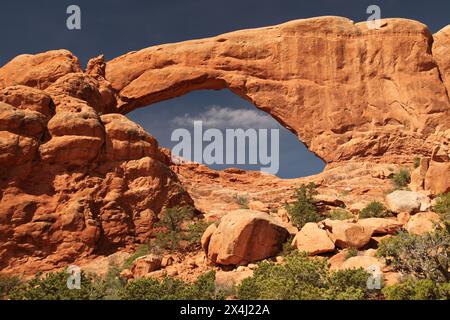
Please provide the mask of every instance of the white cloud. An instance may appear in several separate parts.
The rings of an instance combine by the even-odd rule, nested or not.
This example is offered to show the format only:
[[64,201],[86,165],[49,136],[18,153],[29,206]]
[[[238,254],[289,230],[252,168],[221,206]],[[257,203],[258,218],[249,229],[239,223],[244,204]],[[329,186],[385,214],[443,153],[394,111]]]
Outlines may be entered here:
[[204,112],[198,115],[194,116],[187,114],[181,117],[179,116],[171,120],[171,125],[177,127],[183,127],[190,128],[193,126],[193,122],[199,120],[203,122],[203,126],[209,128],[225,129],[228,128],[241,128],[245,129],[249,128],[253,128],[257,129],[262,128],[279,128],[280,126],[275,119],[274,119],[269,115],[257,110],[239,109],[234,109],[227,107],[223,107],[216,105],[212,105]]

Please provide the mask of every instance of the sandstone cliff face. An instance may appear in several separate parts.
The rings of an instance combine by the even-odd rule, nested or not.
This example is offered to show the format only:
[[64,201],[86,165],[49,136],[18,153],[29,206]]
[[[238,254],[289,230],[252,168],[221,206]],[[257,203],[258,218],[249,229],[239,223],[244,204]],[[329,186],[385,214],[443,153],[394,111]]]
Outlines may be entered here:
[[111,108],[115,100],[114,92],[101,74],[101,60],[93,60],[100,64],[100,69],[92,68],[92,73],[83,73],[75,57],[66,51],[60,50],[34,56],[18,57],[0,70],[3,87],[0,92],[0,268],[8,267],[17,272],[35,270],[47,270],[73,262],[94,254],[107,254],[133,243],[146,241],[152,230],[152,225],[162,208],[182,204],[191,204],[191,199],[179,182],[177,177],[168,167],[169,162],[164,154],[159,150],[157,141],[140,127],[120,114],[100,114]]
[[[212,38],[153,47],[121,56],[105,64],[102,57],[93,58],[83,72],[76,57],[66,50],[57,50],[35,55],[20,55],[0,69],[0,269],[21,272],[48,270],[87,258],[112,253],[121,248],[148,240],[153,223],[165,207],[193,204],[210,218],[221,217],[239,206],[233,199],[237,195],[251,192],[251,198],[269,203],[271,209],[276,209],[300,182],[315,181],[323,190],[332,189],[337,193],[351,191],[351,205],[355,197],[381,197],[389,184],[386,178],[399,164],[411,162],[417,156],[429,156],[431,161],[419,178],[419,184],[435,193],[449,190],[450,155],[448,151],[448,134],[450,127],[450,42],[448,27],[432,36],[424,25],[417,22],[397,19],[384,20],[382,30],[367,30],[365,24],[356,24],[345,18],[326,17],[288,22],[278,26],[233,32]],[[193,90],[228,88],[270,114],[293,132],[314,152],[328,163],[327,171],[315,177],[286,181],[271,176],[229,169],[223,172],[216,172],[197,165],[173,165],[152,136],[122,115],[136,108],[184,94]]]
[[[211,38],[151,47],[119,57],[107,63],[106,77],[118,94],[118,111],[123,113],[153,103],[178,96],[197,89],[217,89],[228,88],[270,114],[293,132],[315,153],[328,163],[352,159],[371,159],[384,162],[410,161],[410,155],[430,155],[431,146],[425,141],[433,133],[450,127],[450,109],[448,94],[441,77],[449,74],[449,60],[448,31],[444,30],[437,34],[434,49],[432,36],[425,25],[414,21],[399,19],[384,19],[380,30],[368,30],[365,22],[356,24],[346,18],[324,17],[289,22],[276,26],[234,32]],[[433,49],[438,53],[433,57]]]

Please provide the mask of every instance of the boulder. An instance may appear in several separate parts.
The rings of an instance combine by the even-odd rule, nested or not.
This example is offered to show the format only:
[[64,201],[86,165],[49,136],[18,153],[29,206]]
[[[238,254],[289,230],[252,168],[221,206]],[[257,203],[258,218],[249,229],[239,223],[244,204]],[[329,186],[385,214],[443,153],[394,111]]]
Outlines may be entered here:
[[411,180],[410,185],[409,185],[413,192],[414,191],[419,191],[424,190],[424,185],[427,171],[429,167],[430,163],[430,157],[420,158],[420,162],[418,167],[414,169],[411,173]]
[[343,221],[326,219],[322,223],[331,233],[330,238],[334,241],[336,246],[340,248],[354,248],[358,249],[363,247],[368,244],[372,235],[372,230],[356,223],[352,223]]
[[268,213],[269,212],[269,208],[268,208],[267,204],[264,203],[260,201],[250,201],[248,204],[248,208],[251,210],[264,212]]
[[381,271],[385,268],[385,263],[381,260],[378,258],[370,256],[364,256],[357,256],[351,257],[345,260],[342,264],[339,269],[341,270],[350,269],[357,269],[361,268],[367,271],[368,270],[376,268]]
[[413,215],[405,226],[405,228],[408,232],[412,234],[421,235],[425,233],[433,231],[435,228],[436,224],[440,223],[440,216],[433,212],[423,212]]
[[430,200],[427,196],[423,194],[418,192],[401,190],[396,190],[386,196],[386,203],[389,210],[395,213],[408,212],[426,211],[430,208],[431,204]]
[[247,269],[242,270],[224,271],[220,271],[216,272],[215,282],[216,290],[220,290],[228,294],[233,294],[236,287],[240,285],[244,279],[248,278],[253,276],[253,270]]
[[134,279],[138,279],[144,277],[148,274],[161,268],[162,258],[161,256],[151,254],[149,255],[143,256],[138,258],[134,261],[132,266],[131,268],[131,272],[133,275]]
[[385,218],[368,218],[364,219],[361,219],[356,223],[372,231],[372,235],[379,234],[390,234],[395,233],[402,228],[402,223],[395,219],[396,218],[391,219]]
[[214,223],[210,225],[209,225],[204,232],[201,238],[201,246],[202,248],[205,252],[207,255],[210,239],[213,234],[217,229],[217,227],[215,223]]
[[326,230],[320,229],[316,223],[306,223],[303,227],[296,235],[293,240],[292,245],[295,248],[301,251],[304,251],[311,255],[314,255],[328,252],[332,252],[335,250],[335,246],[334,242],[330,238]]
[[242,209],[231,212],[222,218],[217,228],[210,237],[208,248],[206,251],[208,259],[217,264],[226,265],[234,265],[245,264],[274,256],[282,249],[282,245],[287,238],[289,234],[287,230],[268,214],[260,212]]
[[343,249],[328,259],[327,263],[331,271],[338,270],[339,270],[343,263],[348,259],[349,251],[348,249]]

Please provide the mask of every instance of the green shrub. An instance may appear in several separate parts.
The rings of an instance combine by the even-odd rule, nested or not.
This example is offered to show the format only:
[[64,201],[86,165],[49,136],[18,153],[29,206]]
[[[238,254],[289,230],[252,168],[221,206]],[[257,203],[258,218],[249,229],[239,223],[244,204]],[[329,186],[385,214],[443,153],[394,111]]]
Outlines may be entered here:
[[450,191],[446,193],[442,194],[436,199],[436,203],[433,208],[435,212],[440,214],[443,219],[443,220],[448,222],[450,219]]
[[262,299],[291,300],[332,299],[363,299],[366,294],[366,285],[369,274],[361,269],[340,271],[332,273],[329,272],[326,261],[322,259],[308,257],[306,253],[296,251],[286,256],[286,263],[282,264],[277,264],[264,261],[259,266],[254,272],[253,277],[244,279],[238,289],[238,298],[243,300]]
[[348,259],[352,257],[354,257],[358,255],[358,250],[355,248],[349,248],[346,255],[346,259]]
[[393,216],[391,214],[381,202],[375,201],[371,201],[365,208],[360,211],[359,218],[361,219],[374,217],[381,218]]
[[175,250],[191,250],[198,249],[200,245],[200,240],[203,233],[209,225],[209,224],[203,221],[192,221],[194,214],[193,209],[189,207],[178,207],[167,209],[161,219],[161,220],[155,225],[163,230],[157,234],[155,242],[156,246],[162,249]]
[[62,272],[49,273],[44,276],[38,275],[31,280],[20,285],[11,290],[8,296],[12,300],[92,300],[102,299],[104,297],[104,293],[98,290],[94,283],[93,278],[82,272],[81,275],[81,284],[80,289],[68,289],[67,282],[69,275],[66,271],[60,271]]
[[395,189],[402,189],[407,187],[411,180],[409,169],[403,168],[396,173],[395,172],[391,178],[391,181]]
[[247,196],[237,195],[235,195],[235,199],[237,204],[239,204],[242,209],[247,209],[249,208],[248,203],[249,203],[248,198]]
[[294,237],[293,235],[290,235],[287,239],[283,244],[282,251],[278,254],[282,256],[286,256],[288,255],[292,252],[296,250],[297,249],[293,247],[292,244]]
[[421,158],[419,157],[415,157],[414,160],[414,164],[413,164],[415,169],[419,167],[420,166]]
[[328,215],[331,220],[345,220],[353,218],[353,215],[348,211],[344,209],[333,209]]
[[106,274],[103,278],[93,278],[93,284],[95,291],[99,293],[98,296],[105,300],[119,300],[121,297],[121,293],[123,289],[127,283],[127,280],[121,277],[120,273],[122,269],[115,264],[110,264],[108,268],[108,272]]
[[192,284],[178,279],[167,277],[161,280],[149,278],[145,279],[138,279],[127,284],[121,294],[121,299],[128,300],[208,300],[223,299],[223,296],[216,294],[215,283],[215,271],[210,271],[197,279],[197,281]]
[[383,288],[382,292],[387,300],[446,300],[450,299],[450,283],[437,284],[432,281],[427,279],[421,280],[408,279],[398,284],[397,284]]
[[420,236],[402,232],[394,237],[386,239],[381,242],[377,251],[378,255],[385,258],[387,264],[391,266],[396,270],[419,279],[427,279],[439,283],[450,282],[450,274],[449,270],[450,264],[449,256],[450,250],[450,236],[447,230],[442,229],[438,229],[434,232],[425,234]]
[[12,276],[1,274],[0,275],[0,300],[3,299],[7,298],[7,297],[12,290],[17,287],[21,284],[21,280],[20,278],[16,276]]
[[199,249],[201,245],[200,242],[201,242],[201,238],[203,234],[210,224],[203,220],[200,220],[193,223],[189,224],[187,229],[183,237],[184,240],[187,241],[189,249],[192,250]]
[[309,183],[308,185],[302,184],[295,192],[295,202],[287,206],[287,211],[293,224],[299,228],[303,227],[306,223],[311,222],[317,222],[322,221],[324,217],[317,211],[315,204],[314,196],[318,194],[315,183]]

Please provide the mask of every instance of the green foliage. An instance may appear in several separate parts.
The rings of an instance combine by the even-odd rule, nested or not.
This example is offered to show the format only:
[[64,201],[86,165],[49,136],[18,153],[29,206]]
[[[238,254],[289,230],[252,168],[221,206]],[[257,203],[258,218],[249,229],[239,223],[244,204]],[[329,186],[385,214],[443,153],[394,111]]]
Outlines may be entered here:
[[299,228],[303,227],[306,223],[311,222],[317,222],[322,221],[324,217],[317,211],[315,204],[314,196],[318,194],[315,183],[310,183],[307,185],[303,184],[296,190],[295,195],[296,201],[286,207],[287,211],[290,217],[293,224]]
[[253,277],[244,279],[238,289],[238,298],[243,300],[260,299],[293,300],[328,299],[363,299],[366,294],[366,283],[369,276],[367,272],[361,269],[340,271],[332,273],[329,272],[326,262],[322,259],[308,257],[307,254],[296,251],[286,256],[286,263],[282,264],[271,263],[266,261],[261,263],[254,273]]
[[354,257],[358,255],[358,250],[355,248],[349,248],[346,255],[346,259],[348,259],[352,257]]
[[108,270],[108,271],[104,278],[101,279],[97,278],[93,278],[93,283],[95,290],[99,293],[98,296],[105,300],[119,300],[121,296],[121,292],[127,283],[127,280],[121,277],[120,274],[121,269],[115,264],[110,264]]
[[179,300],[183,299],[196,300],[224,299],[223,293],[217,291],[215,287],[215,272],[211,271],[202,275],[193,283],[184,282],[178,279],[167,277],[161,280],[153,279],[141,279],[127,283],[128,282],[119,276],[120,268],[114,265],[109,268],[107,275],[101,279],[81,273],[81,282],[80,289],[74,289],[70,290],[67,286],[68,273],[64,272],[50,273],[43,277],[37,276],[29,281],[14,287],[9,291],[8,298],[15,300],[98,300],[102,299],[113,300],[123,299],[126,300]]
[[375,201],[371,201],[366,207],[362,209],[359,215],[359,219],[375,217],[378,218],[383,218],[392,216],[391,214],[381,202]]
[[294,237],[293,235],[290,235],[287,240],[283,243],[282,251],[278,254],[282,256],[286,256],[288,255],[292,252],[296,250],[292,245],[292,244]]
[[387,300],[446,300],[450,299],[450,282],[439,284],[437,284],[431,280],[428,279],[416,280],[410,278],[398,284],[397,284],[383,288],[382,292]]
[[187,230],[184,236],[184,240],[188,242],[190,248],[193,249],[200,248],[200,244],[201,238],[203,234],[210,224],[203,220],[200,220],[195,222],[188,225]]
[[249,208],[248,203],[249,203],[248,198],[247,196],[237,195],[235,195],[235,199],[237,204],[239,204],[242,209],[247,209]]
[[21,280],[20,278],[16,276],[12,276],[1,274],[0,275],[0,300],[6,298],[13,289],[17,287],[21,284]]
[[417,279],[427,279],[439,283],[450,282],[450,274],[449,270],[450,264],[449,256],[450,250],[450,236],[447,230],[439,229],[434,232],[418,236],[403,232],[394,237],[386,239],[381,242],[377,251],[378,255],[385,258],[388,265],[391,265],[396,270],[414,277]]
[[435,212],[440,214],[443,220],[443,221],[450,222],[450,191],[446,193],[442,194],[436,199],[436,203],[433,209]]
[[44,276],[38,275],[31,280],[18,286],[11,290],[8,296],[11,300],[93,300],[102,299],[104,295],[95,285],[92,277],[90,277],[84,273],[81,273],[81,284],[80,289],[69,289],[67,285],[67,281],[69,274],[64,271],[54,273],[49,273]]
[[415,169],[419,167],[420,166],[421,158],[419,157],[415,157],[414,160],[414,167]]
[[211,271],[198,278],[197,281],[191,284],[178,279],[167,277],[161,280],[151,278],[135,280],[127,284],[121,294],[121,299],[128,300],[208,300],[223,299],[222,295],[216,293],[214,281],[215,281],[215,272]]
[[392,177],[391,176],[391,181],[395,189],[402,189],[407,187],[411,180],[409,169],[403,168],[398,171],[399,172],[394,173]]
[[353,218],[353,215],[348,211],[344,209],[335,209],[330,212],[329,213],[328,215],[331,220],[344,220]]
[[167,209],[161,219],[161,220],[155,225],[163,230],[157,234],[155,243],[158,248],[171,250],[191,250],[198,249],[200,245],[200,240],[203,233],[209,225],[209,224],[203,221],[192,221],[194,216],[193,209],[189,207],[179,207]]

